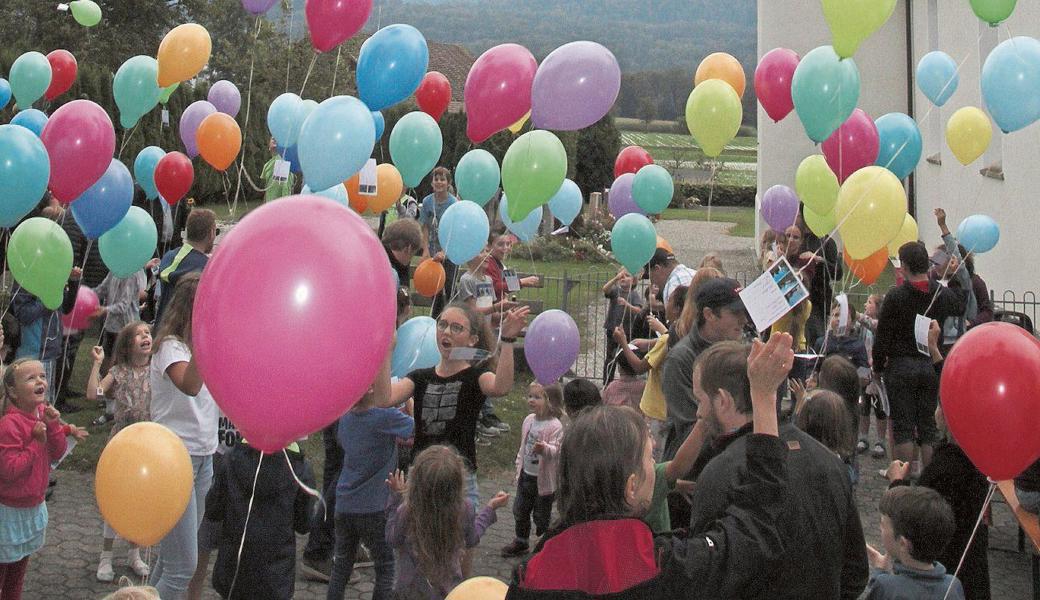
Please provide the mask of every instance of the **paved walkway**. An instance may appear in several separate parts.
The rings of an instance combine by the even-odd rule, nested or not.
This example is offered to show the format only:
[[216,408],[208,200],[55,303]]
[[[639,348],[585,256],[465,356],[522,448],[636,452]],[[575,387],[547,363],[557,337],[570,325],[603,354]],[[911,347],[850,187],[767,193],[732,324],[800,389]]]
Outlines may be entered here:
[[706,254],[715,253],[720,257],[727,272],[734,275],[746,273],[750,279],[759,274],[755,253],[755,242],[753,238],[738,237],[727,235],[733,224],[726,221],[725,211],[715,211],[712,222],[681,220],[661,220],[656,223],[657,233],[668,241],[680,261],[695,269]]

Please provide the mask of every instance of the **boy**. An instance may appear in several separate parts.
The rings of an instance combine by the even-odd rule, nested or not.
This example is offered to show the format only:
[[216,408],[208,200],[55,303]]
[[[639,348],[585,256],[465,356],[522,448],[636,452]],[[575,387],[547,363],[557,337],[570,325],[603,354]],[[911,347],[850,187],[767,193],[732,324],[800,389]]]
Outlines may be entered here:
[[581,378],[577,378],[570,381],[563,386],[564,402],[564,408],[566,413],[569,418],[574,419],[583,410],[590,407],[603,404],[599,389],[591,382],[586,379]]
[[628,336],[635,337],[632,331],[633,319],[642,312],[642,297],[635,288],[636,278],[628,273],[626,269],[621,269],[613,278],[606,282],[602,289],[604,296],[609,302],[604,325],[606,337],[606,350],[603,371],[603,381],[605,386],[611,379],[613,374],[613,365],[617,356],[618,346],[613,336],[615,328],[621,327]]

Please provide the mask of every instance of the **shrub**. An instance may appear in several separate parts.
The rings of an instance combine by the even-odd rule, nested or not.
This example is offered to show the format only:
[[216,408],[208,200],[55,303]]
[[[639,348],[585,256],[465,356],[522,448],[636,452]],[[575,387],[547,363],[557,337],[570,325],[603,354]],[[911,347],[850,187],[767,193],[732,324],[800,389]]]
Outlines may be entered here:
[[713,189],[711,185],[703,183],[676,183],[671,207],[686,208],[698,205],[707,205],[710,197],[712,206],[737,207],[755,207],[756,188],[747,186],[720,185],[716,184]]

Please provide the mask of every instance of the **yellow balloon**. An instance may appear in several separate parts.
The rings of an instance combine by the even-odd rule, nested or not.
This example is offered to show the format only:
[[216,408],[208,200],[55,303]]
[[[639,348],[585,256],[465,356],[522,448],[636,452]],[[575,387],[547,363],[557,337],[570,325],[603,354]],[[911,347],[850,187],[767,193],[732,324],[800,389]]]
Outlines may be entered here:
[[807,209],[811,209],[818,215],[831,213],[837,200],[840,187],[838,179],[822,155],[809,155],[801,162],[796,172],[796,179],[795,184],[797,195]]
[[889,257],[896,258],[900,247],[905,244],[911,242],[919,241],[919,229],[915,219],[911,215],[907,214],[901,227],[899,232],[887,245],[887,249]]
[[509,131],[515,135],[519,133],[522,129],[531,115],[530,109],[522,118],[512,125],[508,127]]
[[883,247],[899,233],[907,213],[907,197],[901,182],[891,171],[879,166],[868,166],[857,171],[845,181],[840,190],[835,212],[844,246],[853,259],[864,259]]
[[193,23],[178,25],[166,35],[160,44],[157,56],[158,66],[158,85],[162,88],[193,78],[206,66],[210,57],[212,45],[209,33],[203,26]]
[[695,86],[711,79],[718,79],[726,82],[732,87],[739,97],[742,97],[746,87],[746,76],[742,66],[736,58],[726,52],[716,52],[706,57],[700,64],[695,74]]
[[498,580],[491,577],[474,577],[463,582],[456,587],[446,596],[445,600],[504,600],[508,591],[508,585]]
[[719,79],[709,79],[694,88],[688,99],[685,110],[685,115],[688,129],[707,157],[714,158],[719,156],[725,147],[738,133],[742,117],[742,108],[739,97],[731,85]]
[[803,207],[803,218],[806,224],[813,233],[820,237],[826,236],[830,234],[835,230],[837,223],[836,217],[834,211],[830,211],[823,215],[817,213],[807,206]]
[[393,164],[386,163],[377,165],[377,191],[376,196],[368,196],[367,201],[367,209],[373,213],[378,214],[389,208],[400,199],[403,191],[403,180],[397,168]]
[[984,154],[990,143],[993,135],[991,122],[986,114],[978,108],[969,106],[960,109],[953,114],[947,123],[946,134],[946,140],[949,147],[957,159],[964,165],[970,164]]

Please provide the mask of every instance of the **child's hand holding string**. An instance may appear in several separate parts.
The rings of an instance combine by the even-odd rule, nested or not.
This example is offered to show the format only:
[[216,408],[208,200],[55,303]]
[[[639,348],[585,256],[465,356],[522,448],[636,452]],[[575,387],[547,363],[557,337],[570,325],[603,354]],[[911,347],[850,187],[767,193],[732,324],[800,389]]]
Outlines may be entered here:
[[509,498],[509,494],[504,491],[500,491],[488,502],[488,506],[494,510],[496,510],[504,506],[508,503]]
[[398,469],[388,475],[386,482],[391,491],[399,494],[403,494],[406,488],[406,482],[404,472]]

